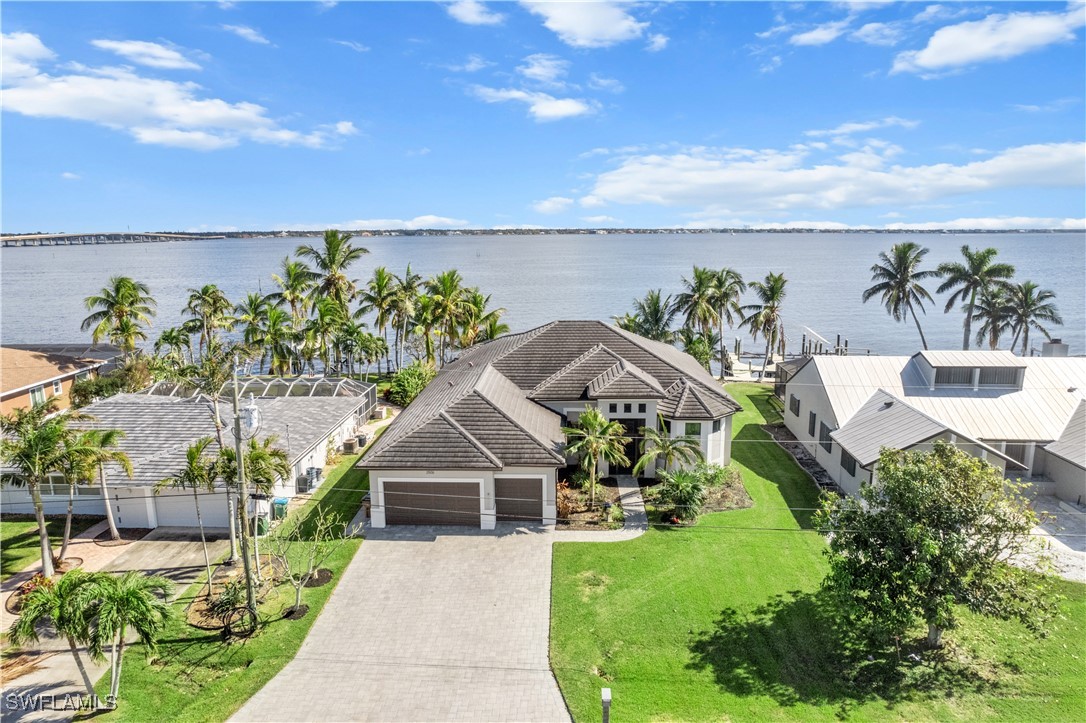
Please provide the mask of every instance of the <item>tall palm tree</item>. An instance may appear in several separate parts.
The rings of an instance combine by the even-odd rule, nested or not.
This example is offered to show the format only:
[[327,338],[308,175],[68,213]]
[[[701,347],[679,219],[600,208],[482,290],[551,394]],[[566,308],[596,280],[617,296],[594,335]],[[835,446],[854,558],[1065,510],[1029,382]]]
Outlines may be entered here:
[[300,258],[311,260],[320,279],[316,283],[315,292],[332,299],[342,309],[344,317],[349,314],[348,304],[355,292],[356,282],[347,276],[347,270],[351,265],[369,252],[366,248],[353,246],[350,241],[353,235],[335,230],[328,230],[324,233],[322,246],[300,245],[295,252]]
[[192,317],[190,328],[200,335],[198,348],[202,354],[214,342],[216,329],[230,329],[234,321],[230,314],[233,306],[223,291],[214,284],[207,284],[198,289],[190,288],[188,300],[184,311]]
[[511,327],[501,320],[500,316],[494,316],[488,315],[477,342],[491,341],[511,332]]
[[162,355],[163,349],[167,350],[165,357],[177,365],[182,365],[193,361],[190,335],[182,329],[177,327],[171,327],[162,331],[155,343],[153,348],[155,355]]
[[[65,560],[69,545],[76,486],[80,483],[87,483],[91,482],[97,470],[106,463],[116,463],[130,478],[133,473],[133,467],[127,454],[115,448],[120,439],[126,435],[121,429],[91,429],[82,431],[70,430],[64,441],[65,453],[58,467],[69,487],[69,495],[63,539],[58,559]],[[103,489],[103,501],[111,519],[113,517],[108,493]]]
[[642,436],[641,455],[633,469],[633,474],[637,476],[647,469],[655,460],[661,460],[664,470],[668,470],[675,462],[685,463],[691,465],[704,460],[704,456],[700,444],[700,440],[692,436],[686,436],[672,437],[664,430],[643,427],[639,430]]
[[1008,294],[1008,303],[1011,326],[1015,334],[1011,344],[1012,351],[1021,335],[1022,341],[1022,356],[1029,355],[1029,336],[1030,328],[1040,331],[1047,340],[1051,338],[1048,331],[1040,322],[1062,325],[1063,321],[1056,306],[1052,301],[1056,294],[1050,290],[1041,289],[1031,280],[1011,287]]
[[440,344],[439,357],[442,365],[444,365],[450,340],[454,338],[456,328],[462,319],[466,309],[465,289],[462,284],[463,278],[456,269],[450,269],[434,276],[425,282],[425,288],[434,299],[434,313],[442,333]]
[[117,346],[122,350],[124,359],[127,361],[136,350],[139,342],[147,341],[147,335],[143,327],[138,320],[128,317],[116,321],[110,330],[109,337],[111,343]]
[[87,671],[80,652],[80,645],[90,643],[92,636],[92,619],[94,615],[100,586],[111,576],[107,573],[91,573],[77,567],[61,576],[50,585],[38,585],[23,598],[18,617],[9,629],[9,642],[18,646],[38,639],[38,626],[47,620],[59,636],[66,638],[89,697],[95,695],[94,684]]
[[423,293],[417,298],[415,311],[413,332],[416,337],[421,337],[423,341],[424,351],[426,362],[431,365],[435,363],[434,330],[440,320],[436,314],[436,302],[435,297]]
[[989,350],[998,350],[1000,336],[1011,328],[1011,310],[1008,304],[1007,290],[998,286],[991,286],[982,290],[974,306],[973,321],[981,323],[976,333],[975,340],[978,346],[987,343]]
[[763,281],[753,281],[748,284],[748,289],[755,292],[758,303],[742,306],[741,311],[747,315],[741,320],[741,326],[746,326],[755,340],[760,335],[766,339],[766,350],[762,370],[762,378],[765,379],[765,371],[774,349],[783,355],[785,346],[785,339],[782,314],[781,310],[786,294],[787,279],[782,274],[770,272]]
[[92,655],[100,656],[107,643],[111,649],[111,670],[110,701],[118,701],[123,659],[129,630],[133,630],[150,653],[156,651],[158,639],[173,615],[172,608],[167,601],[173,590],[173,583],[163,577],[146,575],[139,571],[130,571],[118,576],[107,575],[101,578],[101,584],[96,586],[97,605],[96,610],[96,622],[90,648]]
[[314,306],[314,314],[307,324],[305,330],[315,347],[317,355],[323,363],[325,376],[333,368],[332,357],[334,339],[345,320],[342,307],[332,298],[320,298]]
[[719,314],[716,291],[718,276],[714,270],[703,267],[694,266],[691,278],[682,278],[683,290],[675,297],[674,308],[685,317],[684,325],[705,333],[716,324]]
[[719,353],[722,376],[732,370],[731,360],[724,344],[724,327],[725,321],[731,329],[734,325],[737,318],[741,318],[740,298],[742,293],[746,291],[747,286],[741,274],[732,268],[725,267],[716,272],[712,295],[716,306],[719,337]]
[[597,482],[599,461],[603,459],[612,464],[629,465],[629,460],[625,453],[625,447],[631,440],[625,436],[625,427],[617,421],[608,421],[597,408],[588,408],[580,416],[576,426],[561,428],[567,438],[566,453],[570,455],[578,455],[582,457],[582,466],[589,478],[590,508],[594,508],[596,480]]
[[1008,281],[1014,274],[1014,267],[1010,264],[993,262],[998,253],[993,247],[974,251],[967,245],[962,245],[961,250],[964,262],[944,262],[937,267],[937,271],[945,280],[937,289],[938,293],[953,291],[945,306],[944,312],[948,313],[961,301],[964,305],[965,317],[963,325],[963,350],[969,350],[971,339],[971,324],[977,297],[982,290],[992,285],[1008,286]]
[[163,479],[155,485],[155,495],[168,487],[192,490],[208,581],[208,596],[211,597],[212,573],[199,500],[200,494],[212,492],[219,470],[217,459],[208,453],[208,448],[213,442],[212,437],[201,437],[186,449],[186,465],[172,476]]
[[246,296],[245,300],[236,304],[234,311],[236,324],[242,325],[243,339],[246,344],[255,347],[262,344],[268,311],[272,305],[270,298],[259,293],[249,292]]
[[[392,318],[397,291],[396,278],[385,266],[375,268],[371,277],[364,288],[359,293],[360,307],[355,316],[360,317],[370,313],[375,313],[374,327],[382,336],[387,344],[387,330]],[[378,362],[378,374],[382,373],[380,357]]]
[[463,312],[459,325],[460,329],[457,344],[461,348],[467,348],[480,341],[485,340],[485,332],[492,320],[498,320],[507,310],[503,308],[489,309],[491,295],[482,293],[477,287],[471,287],[465,290]]
[[84,304],[91,313],[82,321],[81,330],[92,330],[92,342],[97,343],[106,338],[114,338],[117,329],[123,325],[125,330],[123,336],[136,338],[131,327],[150,326],[156,304],[147,285],[125,276],[114,276],[109,279],[108,285],[95,294],[84,298]]
[[676,337],[672,327],[675,316],[680,312],[671,296],[663,296],[661,289],[649,290],[643,299],[634,299],[634,308],[628,319],[615,319],[617,326],[647,338],[665,343],[672,343]]
[[706,333],[701,332],[693,328],[685,326],[679,330],[676,338],[681,345],[684,352],[692,357],[708,371],[713,358],[714,350],[719,341],[715,331],[711,329]]
[[920,270],[920,265],[930,250],[910,241],[893,244],[889,253],[879,252],[879,262],[871,267],[873,285],[863,292],[862,299],[865,303],[875,295],[879,295],[887,311],[895,321],[902,322],[911,316],[914,321],[924,349],[929,349],[917,315],[917,310],[924,311],[924,301],[934,301],[921,282],[925,279],[940,276],[937,270]]
[[395,329],[396,365],[398,369],[404,366],[404,350],[410,330],[409,325],[415,314],[416,306],[420,291],[422,280],[420,275],[412,272],[408,263],[404,276],[396,276],[396,283],[392,306],[392,323]]
[[277,305],[285,303],[290,308],[290,313],[296,329],[300,327],[301,321],[307,312],[311,292],[320,275],[310,269],[303,261],[293,260],[288,255],[281,263],[281,273],[272,275],[273,279],[280,289],[267,297],[271,303]]
[[298,335],[294,328],[293,323],[287,312],[277,307],[270,307],[267,313],[263,338],[263,352],[269,356],[269,372],[274,375],[289,375],[296,357],[296,340]]

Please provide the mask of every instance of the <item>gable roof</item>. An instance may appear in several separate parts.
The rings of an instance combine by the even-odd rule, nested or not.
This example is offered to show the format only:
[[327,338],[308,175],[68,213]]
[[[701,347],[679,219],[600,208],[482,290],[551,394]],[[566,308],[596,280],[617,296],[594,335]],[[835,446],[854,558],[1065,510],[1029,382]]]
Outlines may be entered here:
[[1056,441],[1046,446],[1046,451],[1082,468],[1086,468],[1086,398],[1079,402],[1065,428]]
[[680,379],[668,389],[666,398],[657,405],[658,412],[664,416],[676,419],[716,419],[731,413],[730,409],[719,400],[702,392],[698,386],[684,379]]
[[[948,426],[976,439],[1049,442],[1058,439],[1086,387],[1086,358],[1064,357],[1026,357],[1018,360],[1025,364],[1022,389],[1006,388],[930,388],[916,365],[904,356],[826,356],[813,356],[809,363],[817,372],[838,424],[843,427],[877,390],[883,389]],[[964,355],[979,352],[956,352]]]
[[98,368],[104,365],[106,361],[98,359],[74,357],[49,351],[23,349],[5,346],[0,348],[0,384],[4,395],[20,392],[48,382]]
[[666,393],[657,380],[631,363],[620,359],[618,362],[591,381],[588,386],[587,395],[589,399],[610,398],[657,398]]

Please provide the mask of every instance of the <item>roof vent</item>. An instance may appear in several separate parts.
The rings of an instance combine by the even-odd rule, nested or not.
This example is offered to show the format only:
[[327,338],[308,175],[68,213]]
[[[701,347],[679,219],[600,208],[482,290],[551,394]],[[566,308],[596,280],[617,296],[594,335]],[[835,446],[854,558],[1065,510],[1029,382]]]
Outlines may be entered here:
[[447,383],[449,387],[453,387],[454,386],[454,382],[451,380],[450,379]]
[[1067,391],[1070,393],[1073,393],[1077,391],[1077,387],[1069,387]]
[[886,409],[890,408],[895,403],[891,400],[883,402],[883,408]]
[[474,363],[473,361],[469,361],[467,364],[467,365],[469,368],[473,368],[474,367]]

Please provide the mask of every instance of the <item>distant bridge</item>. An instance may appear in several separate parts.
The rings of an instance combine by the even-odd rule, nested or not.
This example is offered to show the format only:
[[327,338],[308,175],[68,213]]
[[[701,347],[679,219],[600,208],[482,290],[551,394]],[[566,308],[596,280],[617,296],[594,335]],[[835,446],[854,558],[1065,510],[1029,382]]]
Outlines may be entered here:
[[146,243],[156,243],[187,240],[224,239],[225,235],[202,235],[159,233],[97,233],[95,234],[35,234],[0,236],[0,244],[4,248],[57,246]]

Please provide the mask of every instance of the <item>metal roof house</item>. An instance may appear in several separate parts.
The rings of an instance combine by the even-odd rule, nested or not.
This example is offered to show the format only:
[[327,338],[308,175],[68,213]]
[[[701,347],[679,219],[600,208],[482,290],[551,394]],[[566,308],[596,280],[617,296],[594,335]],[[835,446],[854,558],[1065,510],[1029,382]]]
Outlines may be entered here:
[[[121,430],[126,434],[117,445],[132,461],[133,474],[130,479],[118,465],[108,464],[104,469],[114,519],[120,527],[196,526],[195,505],[190,491],[166,489],[154,495],[155,484],[179,471],[185,463],[187,448],[201,437],[216,437],[211,407],[207,398],[195,394],[165,395],[160,386],[157,393],[125,393],[99,400],[81,410],[91,418],[78,424],[96,428]],[[367,420],[375,405],[374,386],[351,382],[349,388],[361,393],[341,396],[254,396],[252,400],[260,410],[262,423],[256,439],[274,438],[274,446],[286,452],[293,471],[292,478],[278,481],[271,494],[290,497],[308,487],[307,470],[325,466],[329,444],[337,448]],[[205,527],[227,527],[230,522],[224,487],[204,496],[201,507]],[[77,486],[75,511],[79,514],[105,514],[105,500],[98,478]],[[46,514],[60,514],[66,510],[69,487],[59,476],[42,490]],[[1,503],[7,512],[32,512],[30,499],[25,487],[4,484]],[[225,427],[223,443],[233,445],[231,403],[220,403],[220,414]],[[208,452],[218,454],[218,443],[213,440]]]
[[[597,321],[559,321],[471,348],[445,367],[370,448],[358,465],[370,471],[372,524],[459,524],[493,528],[498,521],[526,520],[553,524],[555,517],[555,487],[558,468],[567,464],[562,426],[573,423],[587,407],[598,408],[607,419],[619,421],[635,438],[640,427],[656,427],[661,416],[673,436],[692,435],[699,439],[706,459],[724,465],[730,460],[731,416],[741,408],[711,375],[692,358],[669,345],[655,342]],[[626,454],[633,462],[639,455],[639,442],[633,438]],[[629,474],[629,468],[608,468],[604,462],[604,474]]]
[[[940,439],[949,441],[1015,476],[1045,476],[1051,454],[1047,448],[1063,437],[1086,392],[1086,357],[1018,357],[1007,351],[923,351],[911,356],[812,356],[791,375],[785,387],[785,425],[811,452],[844,492],[855,494],[863,481],[870,479],[881,448],[922,449]],[[1077,479],[1078,494],[1086,493],[1086,474]]]

